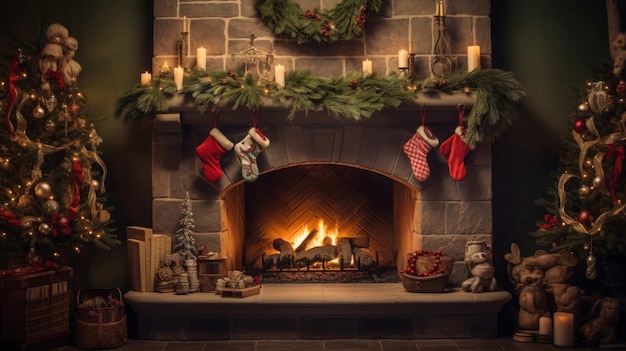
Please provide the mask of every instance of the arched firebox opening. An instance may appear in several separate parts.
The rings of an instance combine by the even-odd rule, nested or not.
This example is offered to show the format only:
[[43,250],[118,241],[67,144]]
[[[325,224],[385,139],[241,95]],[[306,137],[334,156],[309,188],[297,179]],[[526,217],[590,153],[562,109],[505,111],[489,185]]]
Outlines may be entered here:
[[398,257],[405,257],[411,245],[412,220],[407,220],[408,214],[414,214],[412,189],[382,174],[347,165],[315,163],[292,166],[264,173],[255,182],[235,184],[224,191],[222,197],[222,247],[230,251],[227,256],[250,271],[264,273],[269,282],[365,282],[398,281],[397,269],[403,262],[398,262]]

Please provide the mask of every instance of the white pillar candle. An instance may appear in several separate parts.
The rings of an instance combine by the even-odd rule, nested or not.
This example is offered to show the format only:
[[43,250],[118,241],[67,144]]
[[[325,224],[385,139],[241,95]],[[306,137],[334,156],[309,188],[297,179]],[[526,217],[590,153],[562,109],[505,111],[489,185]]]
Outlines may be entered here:
[[203,47],[199,47],[197,50],[197,68],[204,70],[206,70],[206,49]]
[[174,80],[178,91],[182,90],[183,85],[183,81],[184,71],[183,67],[179,66],[174,68]]
[[362,66],[363,74],[368,75],[368,74],[372,74],[372,61],[368,59],[367,59],[362,62]]
[[152,76],[147,70],[145,73],[141,73],[141,85],[149,85],[151,81],[152,77]]
[[282,64],[277,64],[275,67],[275,83],[281,87],[284,87],[285,83],[285,68]]
[[542,335],[551,335],[552,333],[552,321],[550,317],[540,317],[539,322],[539,334]]
[[398,68],[404,69],[402,68],[408,68],[408,52],[404,49],[403,49],[398,52]]
[[557,346],[567,346],[565,347],[573,346],[574,330],[574,316],[572,313],[556,312],[554,314],[554,345]]
[[481,68],[480,61],[480,46],[477,45],[467,46],[468,73],[476,69],[480,69]]

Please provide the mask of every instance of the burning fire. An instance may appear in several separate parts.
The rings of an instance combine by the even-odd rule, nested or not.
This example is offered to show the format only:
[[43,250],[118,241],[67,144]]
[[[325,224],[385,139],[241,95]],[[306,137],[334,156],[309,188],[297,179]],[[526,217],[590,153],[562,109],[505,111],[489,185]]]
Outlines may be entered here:
[[[338,229],[336,226],[331,232],[325,224],[323,219],[320,219],[318,223],[317,232],[315,236],[307,245],[307,249],[312,247],[323,246],[335,245],[338,235]],[[306,223],[301,233],[296,235],[294,242],[294,247],[299,247],[311,232],[311,230]]]

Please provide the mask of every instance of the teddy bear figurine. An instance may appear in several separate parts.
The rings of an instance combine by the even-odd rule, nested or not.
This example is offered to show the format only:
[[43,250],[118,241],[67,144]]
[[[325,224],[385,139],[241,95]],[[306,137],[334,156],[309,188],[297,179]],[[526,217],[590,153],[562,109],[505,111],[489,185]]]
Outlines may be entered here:
[[579,333],[583,342],[588,346],[608,345],[614,342],[616,338],[616,328],[620,315],[620,302],[618,298],[606,297],[596,301],[593,306],[588,319],[579,329]]
[[495,270],[491,262],[491,254],[488,245],[483,241],[471,241],[466,243],[465,258],[468,268],[472,276],[464,281],[460,287],[465,291],[479,293],[485,291],[493,291],[496,289],[497,285],[496,279],[494,278]]

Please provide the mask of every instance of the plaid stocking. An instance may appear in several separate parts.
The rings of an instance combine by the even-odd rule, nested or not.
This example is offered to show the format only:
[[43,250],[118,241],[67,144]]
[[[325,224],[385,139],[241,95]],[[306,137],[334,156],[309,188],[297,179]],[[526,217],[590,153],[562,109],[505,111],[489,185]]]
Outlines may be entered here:
[[430,174],[430,168],[427,161],[427,155],[430,149],[439,145],[439,140],[434,136],[429,128],[422,126],[418,127],[415,134],[404,144],[403,149],[410,161],[413,174],[418,181],[423,181],[427,180]]

